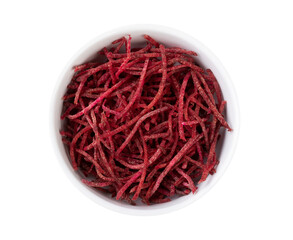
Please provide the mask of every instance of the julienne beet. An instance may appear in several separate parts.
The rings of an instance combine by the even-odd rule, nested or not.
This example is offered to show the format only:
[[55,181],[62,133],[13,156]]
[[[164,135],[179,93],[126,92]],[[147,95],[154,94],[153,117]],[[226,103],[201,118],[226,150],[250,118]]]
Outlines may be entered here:
[[105,48],[98,53],[105,56],[105,61],[89,62],[75,67],[75,74],[72,79],[63,98],[64,102],[64,108],[61,118],[64,122],[64,127],[60,132],[64,143],[68,149],[73,168],[82,175],[84,184],[110,194],[118,200],[123,199],[133,205],[139,197],[146,204],[164,203],[170,201],[171,197],[195,193],[198,184],[206,180],[207,176],[214,173],[219,162],[215,151],[221,126],[231,131],[222,114],[226,103],[222,98],[220,87],[211,70],[204,70],[195,63],[194,58],[198,55],[194,52],[176,47],[168,48],[154,40],[149,36],[145,34],[146,44],[143,48],[131,49],[131,37],[123,37],[113,42],[110,49]]

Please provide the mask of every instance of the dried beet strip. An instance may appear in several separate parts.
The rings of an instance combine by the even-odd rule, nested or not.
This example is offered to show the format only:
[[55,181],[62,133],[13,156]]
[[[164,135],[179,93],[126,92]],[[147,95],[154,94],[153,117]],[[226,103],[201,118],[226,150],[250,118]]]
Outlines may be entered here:
[[119,115],[118,118],[120,118],[127,112],[128,112],[131,107],[139,97],[141,94],[143,87],[145,79],[145,77],[149,61],[149,59],[146,59],[144,66],[142,70],[140,78],[136,92],[135,91],[134,95],[129,103],[123,110]]
[[82,179],[82,182],[87,185],[91,187],[96,187],[94,188],[99,187],[104,187],[109,186],[113,183],[109,182],[101,182],[93,181],[89,181],[85,179]]
[[194,80],[195,84],[195,85],[198,89],[201,95],[205,101],[209,106],[211,110],[212,111],[213,111],[215,117],[219,120],[222,125],[230,131],[232,130],[227,123],[224,118],[219,112],[214,104],[210,101],[208,96],[207,95],[204,91],[200,84],[195,71],[192,71],[192,76]]
[[136,200],[138,198],[142,188],[142,186],[144,182],[146,175],[149,162],[148,158],[148,154],[146,142],[145,142],[142,130],[140,127],[139,132],[140,136],[142,140],[143,145],[144,159],[144,166],[142,172],[141,178],[137,189],[132,199],[132,200]]
[[191,147],[203,136],[201,135],[196,138],[190,138],[188,141],[174,157],[167,166],[157,179],[153,189],[152,190],[150,196],[152,196],[156,191],[160,185],[164,178],[171,169],[184,155],[190,148]]
[[179,99],[178,116],[178,121],[179,135],[181,140],[186,141],[186,139],[184,135],[184,131],[182,121],[183,123],[183,112],[184,100],[184,96],[187,84],[189,79],[191,75],[191,74],[189,71],[184,78],[182,83],[179,95]]
[[95,106],[109,95],[114,91],[117,89],[125,82],[130,78],[128,77],[127,77],[120,81],[111,88],[106,91],[98,97],[95,101],[90,104],[84,109],[78,113],[74,115],[69,115],[68,118],[71,119],[75,119],[81,116],[86,113],[90,110]]
[[116,152],[116,155],[119,155],[126,146],[130,142],[131,138],[132,138],[143,121],[148,118],[152,116],[160,113],[161,112],[168,110],[169,109],[166,105],[166,107],[160,108],[151,112],[148,113],[141,117],[137,122],[132,130],[129,134],[126,139],[123,143],[118,149]]
[[192,192],[194,193],[196,190],[197,189],[196,186],[195,186],[193,181],[189,175],[185,173],[182,169],[178,168],[176,168],[176,171],[184,177],[188,182],[189,187]]
[[160,44],[155,40],[151,37],[149,35],[145,34],[144,37],[147,41],[148,41],[153,45],[156,47],[159,47]]
[[119,76],[126,68],[128,62],[129,62],[131,55],[131,37],[129,36],[128,40],[126,42],[126,48],[127,56],[123,62],[120,66],[120,67],[116,73],[115,72],[115,77],[118,78],[119,78]]
[[[190,55],[197,56],[197,53],[193,51],[191,51],[184,49],[180,48],[176,47],[178,48],[170,48],[166,49],[166,52],[171,53],[185,54]],[[151,49],[152,52],[159,52],[159,50],[155,48]]]
[[64,121],[60,133],[63,142],[68,151],[73,168],[81,174],[83,183],[88,186],[134,205],[138,199],[147,204],[155,204],[169,202],[174,197],[196,192],[198,184],[206,180],[209,174],[214,174],[219,163],[215,150],[219,137],[219,132],[221,127],[231,130],[224,118],[223,112],[226,103],[223,99],[220,87],[211,70],[205,70],[196,63],[196,52],[176,47],[167,47],[145,34],[146,45],[139,48],[131,48],[131,37],[122,37],[112,42],[113,47],[105,48],[98,52],[105,58],[104,62],[96,60],[74,67],[75,72],[63,98],[64,103],[61,118]]

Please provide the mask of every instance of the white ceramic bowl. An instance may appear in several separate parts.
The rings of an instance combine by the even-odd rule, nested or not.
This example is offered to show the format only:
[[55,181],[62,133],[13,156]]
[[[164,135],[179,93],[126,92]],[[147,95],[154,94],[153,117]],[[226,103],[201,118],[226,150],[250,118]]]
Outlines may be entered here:
[[[218,59],[201,43],[192,37],[180,31],[171,28],[155,25],[132,25],[110,31],[99,36],[84,46],[69,62],[64,69],[58,81],[53,95],[51,111],[51,129],[54,148],[61,165],[68,177],[77,188],[92,200],[105,207],[123,213],[135,215],[155,215],[170,212],[188,205],[198,199],[212,188],[223,174],[230,162],[236,146],[239,130],[239,110],[237,98],[233,85],[226,71]],[[233,129],[233,131],[223,133],[218,146],[217,152],[220,162],[214,175],[208,177],[206,181],[200,184],[198,190],[195,194],[191,194],[178,198],[167,203],[148,206],[132,206],[107,196],[88,187],[81,182],[80,177],[73,169],[70,163],[59,133],[61,126],[60,116],[62,108],[62,97],[65,93],[67,84],[69,83],[74,72],[72,67],[83,63],[92,59],[97,51],[108,45],[114,40],[130,33],[134,42],[138,43],[143,41],[143,34],[148,34],[158,41],[163,43],[168,46],[177,46],[194,51],[198,53],[197,61],[201,66],[211,69],[215,75],[222,89],[224,99],[227,101],[226,120]]]

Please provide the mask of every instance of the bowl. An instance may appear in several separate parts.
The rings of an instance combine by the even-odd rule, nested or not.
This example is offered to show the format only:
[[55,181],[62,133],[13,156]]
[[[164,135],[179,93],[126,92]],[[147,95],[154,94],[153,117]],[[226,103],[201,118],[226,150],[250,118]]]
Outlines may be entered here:
[[[71,59],[62,72],[55,88],[52,99],[51,114],[51,132],[54,150],[61,165],[64,171],[73,184],[85,195],[97,203],[112,210],[122,213],[136,215],[154,215],[171,212],[186,206],[197,200],[211,189],[221,177],[227,168],[232,158],[237,142],[239,131],[239,110],[237,97],[232,83],[229,76],[221,63],[210,50],[197,40],[190,36],[180,31],[167,27],[155,25],[131,25],[110,31],[95,38],[78,51]],[[211,69],[216,77],[221,87],[224,99],[227,101],[226,112],[226,119],[233,130],[232,132],[223,131],[222,136],[217,146],[217,156],[219,157],[220,163],[217,168],[217,172],[213,175],[208,177],[206,181],[200,184],[196,193],[178,198],[166,203],[147,206],[148,205],[133,206],[110,197],[87,186],[81,182],[81,178],[78,173],[74,171],[69,161],[69,157],[63,144],[59,132],[61,128],[61,122],[60,117],[62,109],[62,96],[65,94],[66,88],[74,73],[73,66],[79,65],[92,59],[97,52],[105,46],[109,45],[112,41],[128,34],[131,34],[134,43],[138,44],[143,41],[143,34],[148,34],[158,41],[163,43],[168,46],[176,46],[198,52],[197,63],[203,67]]]

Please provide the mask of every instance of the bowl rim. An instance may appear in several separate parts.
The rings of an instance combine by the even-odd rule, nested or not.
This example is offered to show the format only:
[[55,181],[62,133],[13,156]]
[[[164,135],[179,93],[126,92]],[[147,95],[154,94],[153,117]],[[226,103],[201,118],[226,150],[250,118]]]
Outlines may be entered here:
[[[233,156],[235,152],[239,137],[240,123],[240,118],[239,103],[235,88],[228,73],[218,58],[205,46],[199,41],[190,35],[177,29],[161,25],[149,24],[132,24],[110,30],[95,37],[90,41],[85,44],[72,56],[64,67],[57,80],[51,96],[50,115],[50,129],[51,141],[56,156],[61,167],[72,183],[74,185],[85,195],[100,205],[108,209],[113,210],[116,212],[132,215],[141,215],[145,216],[150,215],[158,215],[172,212],[187,206],[198,199],[205,194],[216,184],[226,171],[231,162]],[[59,135],[56,131],[58,121],[55,114],[55,110],[58,103],[57,95],[61,84],[68,69],[72,67],[75,59],[91,46],[96,43],[115,34],[119,33],[123,34],[136,32],[142,30],[159,31],[168,34],[180,35],[180,38],[186,39],[202,50],[207,58],[212,60],[220,71],[223,78],[229,87],[229,92],[232,96],[235,106],[233,115],[235,119],[233,129],[234,139],[230,146],[231,148],[227,157],[225,167],[219,172],[212,177],[217,179],[211,184],[204,188],[199,192],[187,199],[189,201],[183,201],[164,207],[164,204],[158,204],[142,208],[130,206],[115,204],[112,203],[99,197],[77,179],[67,165],[61,153],[60,148],[57,143]]]

